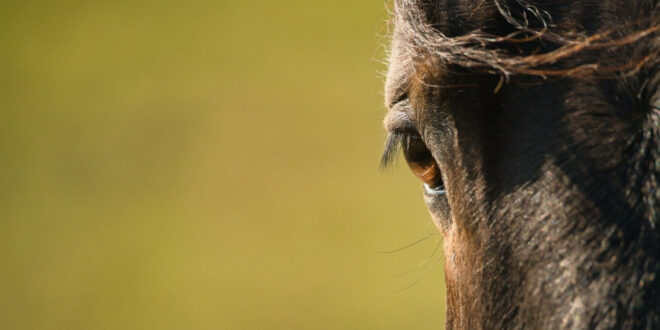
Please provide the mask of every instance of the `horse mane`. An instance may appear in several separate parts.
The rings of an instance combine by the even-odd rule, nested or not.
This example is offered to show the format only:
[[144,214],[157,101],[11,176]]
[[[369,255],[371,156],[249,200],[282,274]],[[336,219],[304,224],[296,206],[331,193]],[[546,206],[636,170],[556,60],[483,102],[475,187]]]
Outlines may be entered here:
[[[513,32],[503,35],[492,34],[480,29],[473,30],[461,35],[449,36],[428,23],[425,14],[415,0],[405,0],[397,3],[395,15],[404,22],[409,31],[403,31],[414,39],[413,47],[407,50],[412,59],[423,60],[434,59],[445,65],[453,65],[464,68],[500,75],[501,79],[496,90],[513,75],[522,75],[546,77],[612,77],[619,78],[637,73],[641,68],[650,63],[657,63],[660,47],[629,58],[626,63],[606,63],[606,59],[596,58],[586,62],[561,65],[562,60],[574,58],[578,55],[594,51],[611,51],[647,40],[656,35],[660,28],[660,22],[656,22],[653,18],[643,19],[610,29],[589,34],[584,31],[573,29],[567,29],[554,23],[550,13],[524,0],[513,0],[509,1],[493,0],[491,4],[484,0],[474,9],[470,15],[488,6],[497,10],[503,19],[514,28]],[[509,51],[534,44],[538,45],[531,54]]]

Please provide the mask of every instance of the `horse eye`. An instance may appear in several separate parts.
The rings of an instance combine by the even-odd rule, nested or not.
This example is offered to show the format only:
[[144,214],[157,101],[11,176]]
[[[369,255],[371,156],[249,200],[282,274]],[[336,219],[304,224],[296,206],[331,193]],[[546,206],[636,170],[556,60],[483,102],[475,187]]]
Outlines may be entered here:
[[443,183],[441,173],[436,161],[422,140],[420,136],[415,134],[416,135],[407,135],[403,141],[403,152],[409,167],[415,176],[416,176],[432,189],[436,189],[443,188]]

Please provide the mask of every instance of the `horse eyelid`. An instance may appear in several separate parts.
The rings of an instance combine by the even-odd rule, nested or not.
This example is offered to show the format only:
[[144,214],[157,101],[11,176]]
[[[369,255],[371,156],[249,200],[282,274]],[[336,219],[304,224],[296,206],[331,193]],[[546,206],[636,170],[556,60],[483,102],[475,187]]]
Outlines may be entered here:
[[393,100],[389,105],[389,108],[392,108],[396,106],[396,105],[405,101],[408,99],[408,93],[406,92],[402,92],[394,98],[394,102]]
[[407,99],[394,105],[385,117],[383,122],[385,127],[387,131],[392,133],[396,132],[403,133],[407,132],[411,133],[414,132],[418,132],[408,113],[410,110],[410,103]]

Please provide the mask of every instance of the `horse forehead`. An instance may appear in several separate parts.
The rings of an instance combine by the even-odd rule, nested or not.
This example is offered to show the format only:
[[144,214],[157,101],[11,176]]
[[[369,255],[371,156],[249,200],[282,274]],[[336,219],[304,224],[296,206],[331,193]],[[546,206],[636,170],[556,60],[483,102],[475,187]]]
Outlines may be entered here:
[[424,39],[423,27],[427,24],[426,20],[429,3],[434,1],[406,0],[396,0],[394,5],[395,9],[393,18],[394,28],[391,38],[390,50],[388,61],[388,69],[385,87],[385,102],[388,107],[401,95],[402,91],[409,87],[415,71],[415,54],[422,43],[420,39]]
[[405,89],[407,88],[410,81],[413,70],[413,62],[406,45],[408,41],[405,39],[395,34],[392,40],[388,62],[389,62],[385,87],[385,102],[387,107],[391,107],[395,101],[399,98]]

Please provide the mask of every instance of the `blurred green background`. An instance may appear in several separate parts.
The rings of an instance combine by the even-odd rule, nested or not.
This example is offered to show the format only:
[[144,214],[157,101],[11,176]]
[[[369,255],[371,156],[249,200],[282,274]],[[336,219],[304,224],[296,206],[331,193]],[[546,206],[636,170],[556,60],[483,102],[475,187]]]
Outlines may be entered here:
[[378,157],[384,139],[382,93],[388,10],[385,1],[53,1],[3,1],[0,11],[0,329],[440,329],[444,322],[442,265],[438,234],[400,252],[388,253],[435,232],[423,204],[420,185],[402,164],[384,173],[378,172]]

